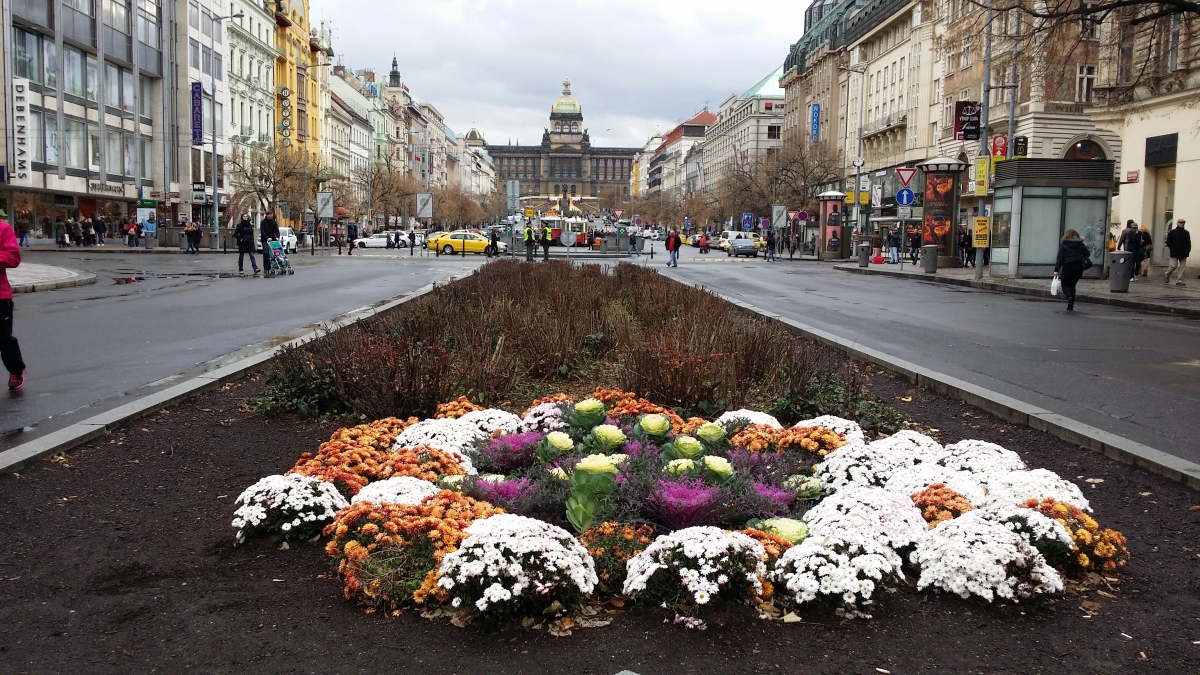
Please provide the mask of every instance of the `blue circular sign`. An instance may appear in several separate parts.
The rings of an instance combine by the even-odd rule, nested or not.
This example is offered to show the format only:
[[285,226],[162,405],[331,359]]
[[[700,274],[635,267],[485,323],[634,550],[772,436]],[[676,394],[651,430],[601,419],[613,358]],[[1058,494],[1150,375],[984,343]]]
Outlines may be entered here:
[[908,188],[903,188],[897,191],[895,199],[898,206],[910,206],[914,203],[915,197],[914,192]]

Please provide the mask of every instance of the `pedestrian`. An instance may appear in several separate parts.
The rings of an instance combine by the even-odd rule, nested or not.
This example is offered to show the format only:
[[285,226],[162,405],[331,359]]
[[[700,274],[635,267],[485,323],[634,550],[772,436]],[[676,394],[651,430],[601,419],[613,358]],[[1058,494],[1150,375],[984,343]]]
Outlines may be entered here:
[[541,241],[543,249],[543,262],[549,261],[549,251],[553,236],[553,231],[549,224],[543,224]]
[[895,264],[899,263],[899,251],[901,244],[901,236],[898,229],[892,231],[888,234],[887,241],[889,252],[889,264]]
[[1165,245],[1168,250],[1170,258],[1170,264],[1164,276],[1164,283],[1170,284],[1171,275],[1177,268],[1179,272],[1175,284],[1181,286],[1185,285],[1183,278],[1186,268],[1186,263],[1191,250],[1190,234],[1185,228],[1185,221],[1180,219],[1175,222],[1176,227],[1169,231],[1165,239]]
[[408,246],[410,253],[410,257],[414,255],[416,235],[415,237],[415,231],[410,231],[408,234]]
[[66,245],[66,240],[68,229],[61,219],[56,219],[53,226],[53,234],[57,247],[61,249]]
[[[234,240],[238,247],[239,256],[238,261],[239,275],[244,277],[244,256],[248,254],[253,268],[253,275],[257,276],[260,272],[254,254],[254,228],[248,214],[242,214],[241,218],[236,227],[233,234]],[[264,268],[267,264],[268,251],[264,248],[263,254]]]
[[[18,222],[19,246],[23,246],[27,248],[31,247],[31,235],[32,225],[27,217]],[[0,221],[7,217],[4,212],[0,212]]]
[[[268,247],[267,242],[271,240],[278,240],[280,235],[279,227],[275,215],[273,211],[268,210],[259,225],[259,237],[261,248],[264,258],[264,266],[268,265],[267,264]],[[341,243],[340,239],[338,243],[339,251],[339,256],[341,253]]]
[[71,237],[71,241],[77,246],[82,246],[82,229],[78,221],[72,219],[68,219],[68,230]]
[[799,241],[799,237],[794,232],[789,236],[788,240],[789,260],[794,260],[794,255],[798,247]]
[[1141,244],[1141,255],[1142,263],[1140,271],[1140,276],[1147,277],[1151,261],[1153,250],[1153,238],[1146,225],[1141,225],[1139,229]]
[[629,245],[627,253],[630,254],[640,256],[640,252],[637,247],[636,242],[636,236],[630,231],[629,238]]
[[87,247],[95,244],[95,231],[92,219],[88,218],[82,222],[83,246]]
[[498,258],[499,252],[498,246],[499,240],[497,229],[493,227],[490,231],[490,243],[488,257],[497,256]]
[[18,390],[23,387],[25,366],[21,354],[18,341],[13,335],[13,316],[14,308],[12,288],[7,279],[7,270],[18,267],[21,261],[20,247],[16,235],[8,222],[0,219],[0,359],[10,374],[8,386],[10,390]]
[[766,251],[765,260],[768,262],[775,260],[775,252],[776,238],[773,230],[768,230],[766,233]]
[[665,244],[666,249],[668,253],[668,259],[667,266],[674,267],[678,267],[678,256],[681,245],[681,238],[676,230],[672,229],[668,234]]
[[1119,237],[1117,242],[1117,246],[1121,251],[1132,254],[1133,260],[1133,264],[1131,270],[1131,281],[1136,281],[1141,260],[1141,233],[1133,219],[1128,219],[1126,225]]
[[530,222],[527,222],[523,233],[523,242],[525,247],[526,259],[527,262],[533,262],[536,245],[536,237],[535,232]]
[[1054,271],[1055,277],[1060,279],[1064,296],[1067,301],[1067,311],[1072,313],[1076,296],[1076,287],[1084,271],[1092,266],[1090,252],[1075,229],[1068,229],[1061,240]]
[[960,230],[958,237],[958,254],[960,267],[965,268],[969,266],[971,262],[970,257],[971,239],[969,234],[964,230]]
[[143,235],[143,227],[141,223],[136,222],[136,220],[131,220],[131,224],[134,234],[134,247],[141,247],[141,239]]
[[95,219],[94,225],[97,244],[102,247],[105,245],[104,238],[108,231],[108,226],[102,216],[100,216]]
[[917,265],[921,251],[922,240],[921,233],[914,229],[909,236],[909,245],[910,249],[909,253],[911,262],[914,266]]

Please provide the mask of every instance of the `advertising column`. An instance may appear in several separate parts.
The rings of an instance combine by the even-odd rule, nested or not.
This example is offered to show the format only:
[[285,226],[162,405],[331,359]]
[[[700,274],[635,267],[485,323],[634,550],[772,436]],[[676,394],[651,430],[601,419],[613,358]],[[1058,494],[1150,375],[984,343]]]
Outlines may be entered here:
[[923,235],[923,243],[937,245],[939,256],[948,256],[952,254],[951,232],[953,221],[954,191],[955,173],[937,171],[926,173],[925,180]]

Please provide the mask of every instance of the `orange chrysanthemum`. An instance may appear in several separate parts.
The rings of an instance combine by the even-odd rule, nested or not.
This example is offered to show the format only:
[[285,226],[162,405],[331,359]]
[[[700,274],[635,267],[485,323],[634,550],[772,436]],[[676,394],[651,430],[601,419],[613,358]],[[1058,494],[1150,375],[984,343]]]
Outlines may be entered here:
[[417,446],[413,448],[400,448],[386,458],[380,470],[380,479],[401,476],[409,476],[433,482],[446,475],[462,475],[467,473],[452,454],[427,446]]
[[929,524],[929,530],[944,522],[952,519],[976,508],[965,496],[951,489],[940,483],[936,483],[917,493],[910,496],[912,500]]
[[473,403],[464,396],[460,396],[455,400],[450,402],[439,404],[436,409],[435,419],[456,419],[474,411],[483,410],[483,407]]
[[1062,524],[1071,536],[1077,548],[1062,565],[1068,575],[1077,578],[1097,570],[1107,573],[1112,573],[1125,564],[1129,553],[1126,547],[1127,539],[1121,532],[1109,528],[1101,529],[1098,522],[1078,507],[1047,498],[1041,501],[1031,499],[1021,505],[1025,508],[1034,509]]
[[531,404],[521,415],[522,418],[526,417],[532,409],[542,404],[547,403],[572,402],[571,398],[566,394],[561,392],[553,395],[536,399]]

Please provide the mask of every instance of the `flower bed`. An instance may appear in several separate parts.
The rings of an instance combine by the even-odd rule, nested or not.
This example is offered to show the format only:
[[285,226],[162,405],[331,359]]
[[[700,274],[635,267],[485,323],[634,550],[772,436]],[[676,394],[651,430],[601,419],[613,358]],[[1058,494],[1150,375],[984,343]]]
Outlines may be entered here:
[[[855,422],[826,415],[786,428],[761,411],[733,410],[710,420],[684,416],[625,391],[598,388],[594,397],[576,402],[561,394],[534,403],[520,415],[459,400],[439,407],[441,418],[374,426],[340,432],[314,456],[304,456],[291,476],[266,478],[239,498],[238,537],[323,529],[349,599],[394,612],[408,605],[440,607],[458,622],[569,615],[614,594],[662,608],[687,627],[704,628],[704,612],[716,604],[753,606],[764,617],[779,615],[761,608],[810,605],[863,617],[886,586],[914,574],[919,589],[993,601],[1021,601],[1062,592],[1065,578],[1083,578],[1092,570],[1114,573],[1127,555],[1122,534],[1100,528],[1078,486],[1044,469],[1028,469],[1015,453],[991,443],[966,441],[946,446],[914,430],[870,440]],[[370,440],[344,448],[354,437]]]

